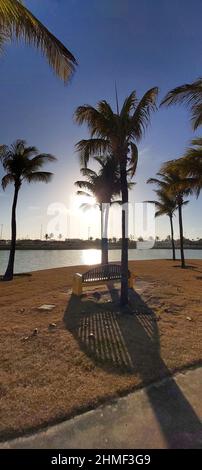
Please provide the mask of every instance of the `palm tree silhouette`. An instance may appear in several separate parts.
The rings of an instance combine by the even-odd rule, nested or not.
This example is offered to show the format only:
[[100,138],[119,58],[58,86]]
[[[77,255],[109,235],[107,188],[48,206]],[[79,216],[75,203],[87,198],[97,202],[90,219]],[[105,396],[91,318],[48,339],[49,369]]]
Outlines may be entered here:
[[27,44],[34,45],[36,48],[41,50],[42,54],[46,56],[49,64],[58,76],[65,81],[69,79],[73,72],[77,63],[76,60],[69,50],[30,12],[22,3],[21,0],[0,0],[0,51],[2,50],[4,43],[15,38],[18,40],[22,38]]
[[[107,234],[109,211],[109,206],[116,204],[121,204],[121,200],[114,200],[114,197],[119,196],[121,191],[119,166],[116,159],[112,155],[104,157],[94,157],[101,167],[98,173],[89,168],[81,168],[82,175],[86,177],[86,180],[80,180],[75,182],[75,185],[81,189],[77,191],[77,195],[83,195],[87,197],[93,197],[97,201],[93,204],[84,203],[80,206],[85,210],[88,210],[93,207],[99,207],[101,218],[101,242],[102,260],[102,264],[108,264],[108,239]],[[128,183],[129,189],[133,186],[133,183]]]
[[8,281],[13,279],[13,275],[16,243],[16,209],[19,191],[24,181],[30,182],[43,182],[47,183],[50,181],[53,174],[49,172],[41,171],[41,169],[46,162],[51,162],[56,160],[56,158],[49,154],[38,154],[36,147],[27,147],[26,141],[22,140],[18,140],[10,146],[1,146],[0,151],[0,159],[6,172],[2,179],[2,188],[5,189],[9,183],[14,183],[14,195],[12,209],[11,230],[12,234],[11,239],[11,245],[9,259],[7,268],[3,278],[4,281]]
[[183,226],[182,213],[182,207],[189,202],[184,200],[185,197],[194,193],[195,189],[194,190],[193,178],[185,177],[182,174],[180,169],[177,165],[174,167],[170,167],[170,162],[166,162],[162,167],[160,172],[156,173],[161,179],[155,178],[151,178],[147,181],[150,183],[153,183],[157,185],[161,191],[163,191],[168,197],[175,198],[176,202],[176,206],[178,209],[179,223],[180,243],[181,263],[181,267],[185,269],[184,246]]
[[[155,213],[155,217],[166,215],[169,217],[171,230],[171,236],[172,250],[173,260],[176,260],[175,253],[174,232],[173,227],[173,219],[174,211],[176,210],[177,206],[176,199],[175,197],[168,194],[162,189],[156,189],[158,190],[154,190],[158,198],[157,200],[149,200],[144,202],[152,203],[156,205],[157,209]],[[155,183],[158,181],[158,185],[159,184],[159,180],[158,180],[151,178],[149,179],[148,179],[147,183]]]
[[160,105],[168,105],[181,103],[185,104],[190,108],[191,112],[191,120],[193,129],[196,130],[202,123],[202,78],[199,79],[190,84],[186,84],[177,87],[168,92],[162,101]]
[[150,115],[151,111],[156,109],[156,99],[158,91],[156,87],[147,91],[139,101],[137,98],[135,90],[126,98],[120,112],[117,104],[117,111],[115,114],[107,101],[100,101],[96,108],[89,105],[79,106],[75,113],[75,119],[78,124],[87,123],[91,135],[90,139],[79,141],[76,147],[80,155],[82,165],[86,166],[90,157],[100,155],[112,154],[117,160],[120,167],[121,192],[122,198],[122,247],[121,264],[122,268],[121,291],[121,304],[125,306],[128,302],[128,237],[126,231],[126,212],[128,204],[127,165],[129,162],[131,170],[131,176],[133,176],[136,170],[138,155],[138,150],[136,144],[141,138],[150,120]]
[[199,196],[202,185],[202,138],[196,138],[191,141],[192,147],[188,148],[183,157],[170,161],[166,163],[166,168],[171,170],[177,168],[178,168],[183,178],[184,177],[193,178],[189,179],[189,183],[196,194],[197,198]]

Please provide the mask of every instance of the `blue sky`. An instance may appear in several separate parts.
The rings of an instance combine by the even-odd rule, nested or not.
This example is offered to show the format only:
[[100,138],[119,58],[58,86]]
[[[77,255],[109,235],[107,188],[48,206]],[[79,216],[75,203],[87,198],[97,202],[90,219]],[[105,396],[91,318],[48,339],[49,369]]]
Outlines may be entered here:
[[[77,58],[79,66],[71,82],[66,86],[56,78],[39,52],[22,44],[8,45],[4,54],[0,59],[0,100],[0,142],[10,144],[17,138],[24,138],[31,145],[36,145],[41,152],[48,152],[57,156],[58,162],[48,167],[54,171],[55,176],[51,184],[25,185],[20,194],[18,209],[18,236],[40,237],[41,227],[44,234],[47,230],[47,224],[52,216],[47,214],[47,207],[53,203],[64,204],[71,212],[71,221],[65,230],[65,236],[86,236],[90,226],[91,235],[98,235],[98,215],[88,214],[87,219],[77,212],[73,217],[74,205],[72,201],[75,191],[73,183],[79,176],[79,163],[74,147],[77,141],[87,136],[86,128],[76,126],[71,116],[78,105],[86,103],[94,105],[101,99],[107,99],[114,107],[115,103],[114,82],[116,78],[120,103],[135,88],[139,97],[149,88],[157,85],[160,89],[159,101],[167,91],[175,86],[192,81],[202,75],[202,31],[201,27],[202,5],[201,0],[170,0],[101,0],[36,0],[26,0],[26,4],[39,19],[43,21],[54,34],[58,36]],[[130,200],[139,202],[152,197],[152,187],[146,184],[147,178],[155,175],[163,161],[180,156],[194,135],[189,121],[189,114],[185,108],[179,106],[160,110],[152,116],[151,125],[139,146],[139,164],[135,179],[136,185]],[[184,225],[185,235],[192,238],[202,237],[201,216],[201,196],[197,201],[192,198],[189,205],[184,211]],[[13,188],[9,187],[5,193],[0,193],[0,224],[3,224],[3,235],[8,238],[10,229],[10,216]],[[169,232],[168,220],[164,217],[157,221],[156,229],[159,236],[166,236]],[[177,219],[175,225],[178,237]]]

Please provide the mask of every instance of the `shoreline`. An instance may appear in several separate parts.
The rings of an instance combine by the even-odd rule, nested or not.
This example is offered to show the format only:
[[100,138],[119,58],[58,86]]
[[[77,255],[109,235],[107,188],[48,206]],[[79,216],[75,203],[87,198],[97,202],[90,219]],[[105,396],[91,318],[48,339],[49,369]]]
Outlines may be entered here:
[[[20,250],[25,251],[36,251],[34,250],[42,251],[47,250],[51,251],[54,250],[56,251],[61,250],[65,251],[70,250],[68,251],[87,250],[93,250],[91,249],[101,250],[100,246],[95,245],[91,246],[70,246],[72,247],[65,246],[67,247],[61,246],[50,246],[52,245],[46,246],[47,245],[41,246],[35,246],[37,245],[32,246],[28,245],[20,246],[16,245],[16,251]],[[148,249],[150,250],[172,250],[172,246],[155,246],[150,248]],[[183,250],[202,250],[202,246],[193,246],[185,245]],[[5,245],[7,246],[0,246],[0,251],[9,251],[10,249],[10,245]],[[114,250],[120,251],[121,249],[121,244],[120,246],[113,247],[115,246],[109,246],[109,251]],[[139,251],[144,250],[149,248],[143,248],[131,247],[129,246],[128,250],[135,250]],[[176,246],[175,249],[178,250],[180,249],[180,246]]]

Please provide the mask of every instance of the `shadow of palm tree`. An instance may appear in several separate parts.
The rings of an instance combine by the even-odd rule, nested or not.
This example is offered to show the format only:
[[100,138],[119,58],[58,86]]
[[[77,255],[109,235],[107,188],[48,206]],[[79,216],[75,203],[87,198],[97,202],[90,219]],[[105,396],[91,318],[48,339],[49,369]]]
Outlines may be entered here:
[[64,321],[67,329],[73,333],[81,348],[98,365],[114,374],[137,374],[141,379],[141,384],[145,386],[165,377],[170,377],[168,382],[161,382],[158,387],[150,386],[146,388],[147,393],[153,410],[170,448],[202,448],[202,429],[201,424],[195,412],[172,377],[170,372],[161,357],[157,320],[155,314],[135,291],[130,288],[129,307],[124,310],[120,310],[118,290],[109,282],[110,301],[105,291],[80,298],[72,295],[64,315]]

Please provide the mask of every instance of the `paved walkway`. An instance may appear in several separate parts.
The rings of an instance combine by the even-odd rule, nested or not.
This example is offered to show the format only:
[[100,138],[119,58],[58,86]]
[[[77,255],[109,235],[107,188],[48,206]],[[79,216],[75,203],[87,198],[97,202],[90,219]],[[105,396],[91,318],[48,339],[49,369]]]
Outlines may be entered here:
[[97,448],[101,449],[108,448],[135,448],[139,449],[154,448],[202,448],[202,426],[200,418],[202,418],[202,367],[177,374],[156,384],[132,393],[115,401],[111,404],[105,405],[57,425],[50,427],[43,431],[30,436],[17,439],[0,444],[0,448],[56,448],[63,449],[86,448]]

